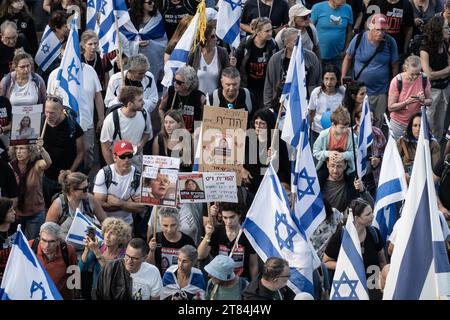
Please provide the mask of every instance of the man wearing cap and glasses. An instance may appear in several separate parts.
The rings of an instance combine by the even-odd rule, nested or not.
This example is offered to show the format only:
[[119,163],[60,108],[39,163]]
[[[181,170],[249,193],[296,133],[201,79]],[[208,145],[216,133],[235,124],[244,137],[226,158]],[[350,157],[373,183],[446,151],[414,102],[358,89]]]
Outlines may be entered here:
[[392,75],[398,75],[399,59],[397,45],[394,39],[385,32],[388,27],[386,15],[380,14],[376,14],[372,16],[369,25],[369,31],[358,35],[353,38],[347,50],[342,66],[342,81],[353,65],[352,79],[365,82],[371,111],[373,112],[376,119],[375,126],[381,128],[387,105],[387,95]]
[[93,191],[96,199],[99,200],[107,216],[120,218],[132,226],[133,218],[132,213],[142,214],[145,210],[145,206],[139,203],[141,190],[140,173],[138,169],[132,165],[132,161],[134,153],[134,149],[131,143],[125,140],[119,140],[114,144],[113,153],[114,163],[106,166],[99,171],[96,177]]
[[54,194],[61,191],[61,187],[58,181],[58,176],[61,170],[70,170],[73,172],[78,171],[83,161],[85,152],[84,144],[83,131],[79,124],[72,118],[67,117],[65,113],[61,96],[47,95],[44,108],[47,125],[43,136],[44,146],[52,160],[52,165],[44,172],[43,185],[44,198],[47,209],[51,204],[51,199]]

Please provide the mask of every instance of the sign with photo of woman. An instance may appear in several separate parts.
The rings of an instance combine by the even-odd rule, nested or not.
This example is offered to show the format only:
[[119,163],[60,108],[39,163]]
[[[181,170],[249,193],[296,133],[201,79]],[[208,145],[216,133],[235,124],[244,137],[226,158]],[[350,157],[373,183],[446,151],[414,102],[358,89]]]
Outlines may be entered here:
[[43,107],[42,103],[38,105],[22,106],[12,106],[12,116],[11,141],[11,145],[23,145],[36,143],[36,142],[40,135],[41,125],[41,120]]

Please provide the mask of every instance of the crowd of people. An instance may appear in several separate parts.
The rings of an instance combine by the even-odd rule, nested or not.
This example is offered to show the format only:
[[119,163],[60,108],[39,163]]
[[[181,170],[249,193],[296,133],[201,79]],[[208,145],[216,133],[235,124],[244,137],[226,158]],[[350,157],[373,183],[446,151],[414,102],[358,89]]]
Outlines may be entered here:
[[[1,0],[0,12],[0,282],[20,224],[32,249],[65,299],[128,300],[170,299],[177,300],[239,300],[328,299],[348,208],[352,210],[361,245],[365,269],[376,265],[384,276],[393,249],[381,241],[380,231],[371,225],[383,154],[390,133],[395,139],[403,162],[406,181],[410,180],[422,117],[428,117],[431,137],[430,146],[440,214],[450,222],[450,53],[449,46],[450,0],[332,0],[318,1],[242,0],[241,41],[238,48],[231,48],[216,36],[217,1],[207,1],[207,22],[204,39],[190,52],[187,64],[176,71],[172,85],[163,89],[164,66],[196,11],[197,0],[125,0],[132,20],[121,34],[122,60],[116,53],[100,56],[98,35],[86,26],[86,3],[78,0]],[[277,116],[284,114],[280,99],[294,47],[300,35],[304,54],[311,146],[327,216],[310,239],[323,265],[314,272],[314,294],[296,294],[286,286],[290,273],[288,260],[272,257],[263,262],[240,229],[271,160],[288,195],[290,193],[292,148],[280,137]],[[159,172],[156,179],[143,178],[141,173],[144,154],[180,158],[180,172],[191,172],[205,106],[248,111],[248,130],[256,136],[247,136],[243,164],[239,174],[243,184],[237,187],[238,203],[186,203],[171,207],[150,206],[140,203],[141,188],[150,188],[152,196],[159,199],[173,192],[164,174]],[[78,123],[68,107],[68,99],[58,86],[57,76],[69,32],[69,24],[75,13],[82,13],[79,25],[83,80]],[[370,107],[374,140],[368,151],[368,171],[362,178],[356,175],[354,148],[357,143],[365,96]],[[104,240],[86,235],[83,246],[64,241],[78,209],[101,230]],[[35,61],[46,24],[60,42],[62,52],[45,69]],[[41,136],[30,125],[31,117],[21,115],[16,127],[12,127],[12,107],[43,104]],[[81,286],[75,288],[68,286],[68,266],[78,266]],[[369,291],[370,299],[381,299],[384,281]],[[218,155],[228,156],[233,146],[224,137]],[[160,18],[165,31],[156,34],[149,31]],[[186,180],[185,191],[198,191],[196,180]],[[32,138],[36,144],[12,144],[11,140],[27,141]]]

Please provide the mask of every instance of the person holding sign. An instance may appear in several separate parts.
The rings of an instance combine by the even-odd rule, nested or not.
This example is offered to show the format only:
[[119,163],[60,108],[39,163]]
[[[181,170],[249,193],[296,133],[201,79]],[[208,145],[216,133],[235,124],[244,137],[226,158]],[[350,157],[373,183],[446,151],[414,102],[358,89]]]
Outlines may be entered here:
[[218,206],[212,205],[209,213],[213,216],[221,215],[224,223],[215,226],[208,224],[205,229],[205,235],[198,247],[199,259],[204,259],[210,254],[214,257],[218,255],[229,255],[232,249],[235,248],[231,257],[235,261],[234,270],[236,275],[252,280],[256,278],[258,273],[258,257],[245,235],[242,233],[235,247],[235,242],[240,230],[240,222],[242,214],[241,209],[237,203],[222,203]]

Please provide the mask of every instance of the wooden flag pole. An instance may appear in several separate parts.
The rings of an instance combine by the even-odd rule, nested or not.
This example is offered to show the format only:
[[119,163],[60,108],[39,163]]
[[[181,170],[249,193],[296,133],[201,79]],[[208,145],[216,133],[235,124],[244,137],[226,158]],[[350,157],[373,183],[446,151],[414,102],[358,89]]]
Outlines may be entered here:
[[123,64],[122,53],[122,48],[120,36],[118,21],[117,16],[117,12],[114,13],[115,27],[117,36],[118,44],[118,48],[119,54],[118,52],[119,58],[118,56],[119,66],[121,71],[122,87],[125,86],[124,66]]

